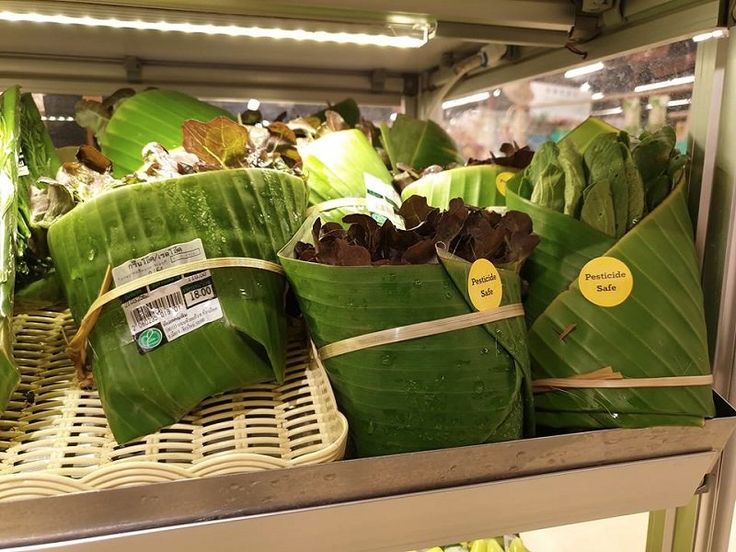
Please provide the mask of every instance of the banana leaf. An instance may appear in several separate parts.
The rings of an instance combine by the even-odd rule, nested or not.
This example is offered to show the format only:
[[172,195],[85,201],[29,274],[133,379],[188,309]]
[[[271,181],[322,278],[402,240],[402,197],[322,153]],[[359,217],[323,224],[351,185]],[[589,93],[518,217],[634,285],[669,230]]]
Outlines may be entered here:
[[568,141],[572,142],[580,153],[585,153],[591,142],[601,134],[610,133],[619,133],[619,129],[596,117],[589,117],[563,137],[561,141]]
[[[532,218],[535,231],[543,240],[528,262],[526,276],[532,288],[525,308],[530,315],[529,345],[534,379],[571,377],[609,366],[629,378],[706,375],[710,373],[701,287],[691,224],[687,208],[687,187],[683,182],[654,210],[617,242],[574,218],[532,204],[517,195],[519,180],[510,183],[507,198],[509,207],[527,212]],[[540,393],[534,398],[538,423],[546,427],[584,429],[662,425],[699,425],[714,412],[710,386],[691,387],[608,389],[570,389]],[[603,255],[621,259],[632,271],[634,286],[629,298],[617,307],[605,308],[590,303],[580,292],[577,281],[580,270],[591,259]],[[561,332],[573,328],[563,340]]]
[[19,100],[21,90],[16,86],[7,89],[0,97],[0,223],[2,230],[0,234],[0,411],[4,411],[8,401],[20,380],[20,376],[13,359],[12,350],[13,337],[12,332],[13,297],[15,277],[15,239],[17,228],[17,199],[16,186],[18,174],[19,125],[20,113]]
[[522,173],[518,173],[508,182],[506,200],[508,209],[526,212],[532,218],[534,232],[543,238],[525,264],[522,275],[531,285],[525,300],[525,310],[529,326],[542,314],[549,304],[577,278],[581,268],[590,260],[602,255],[615,243],[614,239],[574,218],[559,212],[539,206],[520,194],[523,178]]
[[399,164],[405,165],[419,172],[432,165],[447,166],[454,163],[461,163],[462,159],[452,138],[436,122],[429,120],[420,120],[404,115],[399,115],[390,128],[385,122],[380,127],[383,145],[394,170],[399,170]]
[[504,173],[516,173],[517,169],[493,165],[479,165],[452,169],[424,176],[406,187],[402,192],[402,201],[413,195],[426,196],[429,206],[447,209],[450,199],[461,197],[467,204],[479,207],[501,206],[505,205],[505,188],[499,188],[498,177]]
[[362,131],[354,129],[330,133],[300,148],[304,169],[307,175],[310,192],[309,201],[312,206],[328,200],[340,198],[364,198],[366,194],[365,175],[368,174],[391,187],[392,177]]
[[[533,424],[524,320],[520,317],[399,343],[374,347],[326,359],[324,363],[342,410],[348,418],[352,436],[359,456],[371,456],[516,439],[533,432]],[[341,340],[376,331],[473,312],[467,292],[467,280],[470,263],[444,254],[441,264],[387,266],[339,267],[296,260],[293,252],[296,241],[310,241],[311,219],[278,255],[295,292],[312,338],[318,347]],[[499,269],[504,286],[502,305],[520,301],[520,281],[515,273]]]
[[[276,262],[276,253],[296,231],[303,219],[307,201],[307,190],[303,180],[279,171],[260,169],[234,169],[196,174],[169,180],[121,187],[83,203],[50,227],[49,238],[52,255],[74,318],[79,321],[97,296],[106,269],[173,245],[200,238],[207,258],[230,256],[254,257]],[[284,305],[285,279],[280,275],[257,269],[224,268],[212,270],[211,276],[224,316],[145,354],[140,354],[118,302],[104,308],[90,337],[92,369],[108,421],[116,439],[122,444],[179,420],[205,397],[249,384],[283,378],[286,332]]]
[[141,92],[123,101],[113,114],[100,141],[101,150],[113,163],[114,176],[119,178],[135,171],[141,166],[141,149],[150,142],[158,142],[169,150],[182,145],[182,125],[188,118],[207,122],[219,116],[234,117],[229,113],[222,109],[182,93],[169,90],[154,89]]

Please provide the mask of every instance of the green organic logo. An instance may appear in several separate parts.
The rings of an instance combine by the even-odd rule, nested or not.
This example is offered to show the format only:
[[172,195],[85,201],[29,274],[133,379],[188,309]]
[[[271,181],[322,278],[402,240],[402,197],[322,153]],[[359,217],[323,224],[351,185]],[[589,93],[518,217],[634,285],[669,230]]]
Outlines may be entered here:
[[153,327],[145,330],[139,335],[137,341],[140,347],[145,350],[151,350],[160,345],[163,339],[163,334],[160,329]]

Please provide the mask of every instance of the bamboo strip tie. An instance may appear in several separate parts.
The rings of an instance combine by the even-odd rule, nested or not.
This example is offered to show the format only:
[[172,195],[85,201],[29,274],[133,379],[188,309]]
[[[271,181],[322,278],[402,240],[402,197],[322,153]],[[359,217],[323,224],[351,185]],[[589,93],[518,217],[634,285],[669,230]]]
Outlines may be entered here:
[[663,388],[713,385],[713,375],[687,376],[675,376],[640,378],[625,378],[623,374],[614,370],[610,367],[605,367],[594,371],[565,378],[551,378],[539,379],[532,382],[533,393],[542,393],[562,389],[583,389],[608,388],[615,389],[638,388]]
[[79,325],[79,329],[68,345],[68,354],[80,374],[86,364],[86,353],[88,337],[95,325],[104,306],[111,302],[139,289],[165,280],[174,277],[198,271],[221,268],[252,268],[269,271],[278,274],[284,275],[283,269],[279,264],[260,259],[245,257],[220,257],[190,262],[175,266],[141,277],[108,291],[112,281],[112,268],[108,266],[98,297],[89,308]]
[[377,346],[401,342],[458,330],[520,316],[524,316],[524,308],[519,302],[494,309],[449,317],[370,333],[342,340],[324,346],[318,350],[319,357],[323,360],[337,356]]
[[368,203],[365,198],[351,198],[339,198],[328,200],[312,206],[307,210],[306,214],[307,218],[320,213],[342,208],[351,207],[365,207]]

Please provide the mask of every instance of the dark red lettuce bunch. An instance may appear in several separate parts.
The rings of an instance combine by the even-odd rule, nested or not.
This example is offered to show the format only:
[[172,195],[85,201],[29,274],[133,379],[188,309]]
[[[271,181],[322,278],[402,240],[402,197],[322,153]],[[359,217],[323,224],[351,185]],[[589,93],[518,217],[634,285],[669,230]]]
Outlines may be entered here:
[[430,207],[423,196],[413,196],[404,202],[399,212],[406,223],[407,230],[399,229],[388,219],[381,226],[370,216],[363,214],[351,214],[342,218],[347,227],[335,222],[322,223],[321,219],[316,220],[312,229],[313,243],[298,242],[295,249],[296,257],[301,260],[339,266],[393,265],[437,263],[436,247],[439,243],[451,253],[471,262],[481,258],[488,259],[497,266],[517,271],[539,242],[539,237],[533,233],[532,221],[526,213],[511,211],[503,214],[466,205],[461,198],[452,199],[446,211]]

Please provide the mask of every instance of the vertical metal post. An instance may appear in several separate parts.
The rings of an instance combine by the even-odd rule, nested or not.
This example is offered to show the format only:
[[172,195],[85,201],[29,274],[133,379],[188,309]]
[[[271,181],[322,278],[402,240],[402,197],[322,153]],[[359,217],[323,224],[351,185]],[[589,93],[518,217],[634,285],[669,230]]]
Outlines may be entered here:
[[[736,344],[736,161],[733,154],[736,148],[736,38],[704,42],[699,49],[698,61],[709,65],[710,69],[698,71],[701,78],[711,78],[707,85],[711,87],[710,105],[704,105],[702,96],[694,98],[692,116],[707,118],[707,124],[699,123],[692,137],[695,143],[693,158],[700,167],[702,179],[697,227],[697,242],[702,261],[703,279],[712,358],[716,389],[730,400],[736,399],[733,377],[734,355]],[[732,440],[722,456],[713,490],[702,497],[694,550],[700,552],[727,552],[736,493],[736,446]]]

